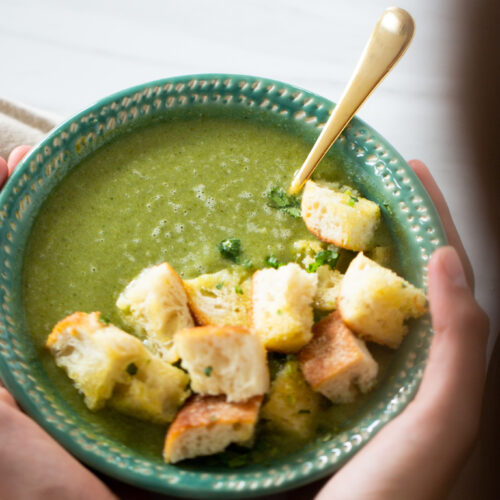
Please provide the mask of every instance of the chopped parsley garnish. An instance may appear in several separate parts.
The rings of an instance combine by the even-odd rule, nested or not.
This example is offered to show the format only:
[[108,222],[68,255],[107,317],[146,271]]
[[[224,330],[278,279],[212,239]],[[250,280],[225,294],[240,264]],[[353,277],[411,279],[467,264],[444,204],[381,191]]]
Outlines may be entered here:
[[217,420],[216,416],[215,415],[211,415],[210,417],[210,421],[212,422],[216,422]]
[[238,285],[236,286],[235,287],[235,292],[238,294],[244,295],[242,294],[244,293],[242,288],[240,288],[242,287]]
[[241,240],[234,238],[229,238],[221,241],[218,245],[218,249],[222,256],[238,264],[238,259],[241,253]]
[[264,259],[264,262],[267,267],[272,267],[276,269],[285,264],[279,262],[277,258],[277,257],[272,254],[271,254]]
[[131,375],[132,376],[136,375],[138,368],[136,364],[134,363],[130,363],[127,367],[126,369],[127,373]]
[[204,370],[205,375],[208,377],[210,377],[213,370],[213,367],[211,366],[207,366]]
[[297,412],[300,414],[310,414],[311,412],[310,410],[306,409],[302,409]]
[[337,251],[329,249],[325,250],[321,251],[316,254],[314,262],[310,263],[307,268],[307,271],[311,273],[316,272],[319,267],[323,265],[329,265],[334,270],[336,265],[339,255]]
[[280,309],[278,309],[277,312],[278,315],[282,315],[283,313],[284,312]]
[[285,192],[283,188],[278,188],[276,187],[271,189],[267,196],[269,200],[268,205],[273,208],[281,210],[295,218],[301,218],[300,202],[297,197],[293,195],[289,195]]
[[349,197],[348,205],[352,207],[354,207],[355,203],[359,201],[360,200],[356,197],[350,194]]
[[222,289],[223,285],[223,282],[220,282],[216,284],[216,289],[220,289],[218,290]]
[[105,316],[101,315],[100,314],[99,321],[105,324],[110,324],[111,322],[109,318]]
[[393,213],[392,209],[388,203],[386,202],[382,202],[382,204],[389,214],[389,215],[393,215]]

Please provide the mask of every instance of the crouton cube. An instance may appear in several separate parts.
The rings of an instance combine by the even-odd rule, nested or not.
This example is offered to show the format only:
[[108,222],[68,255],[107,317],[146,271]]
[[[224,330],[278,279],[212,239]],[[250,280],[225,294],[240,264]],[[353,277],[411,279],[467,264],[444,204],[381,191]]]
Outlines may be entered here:
[[266,352],[259,337],[254,333],[243,327],[237,326],[205,326],[181,330],[175,334],[175,342],[176,348],[182,360],[182,367],[187,370],[191,378],[191,387],[194,392],[206,395],[227,395],[227,402],[236,402],[243,401],[253,396],[264,394],[269,389],[269,373]]
[[315,308],[321,311],[331,311],[337,308],[337,299],[340,283],[344,275],[337,270],[331,269],[328,265],[323,265],[318,268],[316,272],[318,279],[317,290],[314,299],[314,308]]
[[268,350],[291,353],[296,352],[308,342],[312,335],[311,330],[313,322],[313,310],[312,305],[317,285],[317,277],[315,273],[309,273],[300,268],[298,264],[292,263],[275,269],[263,269],[255,272],[252,278],[252,299],[251,320],[252,328],[260,337]]
[[376,229],[380,221],[380,208],[376,203],[361,197],[353,196],[349,191],[339,192],[319,185],[309,179],[305,186],[301,205],[302,217],[309,231],[322,240],[333,244],[339,247],[351,250],[360,251],[369,248]]
[[188,389],[189,377],[184,371],[171,365],[159,358],[148,354],[136,363],[131,364],[126,368],[130,379],[122,383],[117,384],[108,405],[121,412],[140,419],[160,424],[168,423],[173,420],[179,408],[191,393]]
[[227,402],[224,396],[206,396],[194,395],[179,412],[167,432],[163,454],[166,462],[173,463],[190,458],[218,453],[224,450],[230,443],[245,444],[253,439],[259,411],[263,396],[256,396],[244,402],[236,403]]
[[304,378],[299,366],[297,359],[287,361],[278,373],[272,383],[268,398],[261,409],[261,418],[271,430],[289,435],[295,439],[305,441],[313,437],[316,429],[321,396],[311,389]]
[[77,312],[56,323],[45,344],[54,357],[57,365],[64,369],[76,387],[84,396],[84,400],[89,409],[96,410],[104,406],[105,403],[111,396],[116,383],[125,383],[128,379],[127,367],[133,363],[138,363],[148,352],[139,340],[114,326],[101,322],[99,312],[89,313]]
[[424,292],[411,284],[390,270],[381,266],[360,253],[350,264],[340,285],[338,300],[338,309],[344,322],[361,337],[397,349],[408,330],[405,320],[411,317],[420,317],[426,310],[426,298]]
[[123,316],[125,321],[137,334],[146,338],[145,343],[156,353],[168,362],[174,362],[179,359],[173,345],[173,335],[177,330],[193,326],[194,322],[190,313],[186,295],[180,278],[172,267],[167,262],[143,270],[135,279],[130,282],[118,298],[116,304]]
[[200,325],[235,325],[248,326],[250,301],[251,281],[247,274],[236,269],[228,269],[211,274],[205,274],[183,282],[187,294],[189,305],[194,316]]
[[335,403],[347,403],[353,401],[358,392],[356,387],[364,393],[371,389],[375,383],[378,370],[378,365],[371,355],[363,341],[355,336],[344,323],[339,313],[335,311],[327,316],[313,327],[314,338],[299,353],[300,366],[305,378],[314,390],[321,393]]

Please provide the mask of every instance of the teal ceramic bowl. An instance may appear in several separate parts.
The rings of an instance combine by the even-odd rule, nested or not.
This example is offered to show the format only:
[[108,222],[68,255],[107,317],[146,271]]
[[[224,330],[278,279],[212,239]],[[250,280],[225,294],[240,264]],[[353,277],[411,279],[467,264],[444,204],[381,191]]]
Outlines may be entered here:
[[[209,74],[176,77],[144,84],[107,97],[59,126],[31,151],[5,186],[0,197],[0,375],[21,406],[69,451],[89,466],[126,482],[155,491],[196,498],[248,497],[269,494],[299,486],[330,474],[340,467],[411,401],[418,387],[427,358],[430,339],[432,334],[428,317],[415,322],[381,383],[356,415],[348,420],[338,434],[312,443],[303,449],[265,465],[249,465],[238,469],[222,468],[198,468],[167,465],[160,458],[154,461],[96,431],[55,390],[36,355],[24,317],[21,278],[23,255],[32,224],[43,202],[61,179],[85,157],[125,131],[146,125],[157,119],[165,120],[180,116],[216,115],[248,117],[293,129],[312,144],[327,119],[334,104],[326,99],[284,83],[250,76]],[[394,234],[402,268],[406,277],[418,286],[425,287],[428,260],[433,250],[445,243],[445,236],[435,208],[421,184],[403,159],[386,140],[362,121],[355,118],[334,146],[335,154],[340,154],[346,168],[355,171],[355,183],[364,194],[380,204],[390,230]]]

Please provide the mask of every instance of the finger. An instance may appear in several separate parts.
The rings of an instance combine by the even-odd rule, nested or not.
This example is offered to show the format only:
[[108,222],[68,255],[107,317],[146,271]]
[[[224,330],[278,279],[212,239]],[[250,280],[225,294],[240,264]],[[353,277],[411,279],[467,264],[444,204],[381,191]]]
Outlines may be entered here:
[[9,155],[7,162],[9,170],[9,176],[13,172],[15,168],[22,159],[31,148],[31,146],[26,145],[22,145],[13,149]]
[[432,176],[429,170],[424,163],[418,160],[410,160],[409,164],[421,181],[432,200],[436,208],[443,223],[449,243],[456,249],[464,266],[467,280],[472,289],[474,289],[474,275],[470,262],[451,216],[448,206],[442,193]]
[[14,399],[4,386],[2,381],[0,378],[0,403],[4,403],[12,407],[17,409],[18,407]]
[[2,158],[0,156],[0,189],[2,188],[6,181],[8,177],[9,173],[7,162]]
[[465,272],[456,250],[451,247],[442,247],[434,252],[429,263],[429,287],[428,294],[433,325],[435,333],[428,362],[422,382],[415,401],[418,408],[425,413],[434,411],[437,421],[447,421],[451,431],[458,428],[461,433],[469,433],[470,443],[473,440],[479,421],[483,388],[486,369],[486,350],[488,331],[488,318],[477,304],[467,283]]

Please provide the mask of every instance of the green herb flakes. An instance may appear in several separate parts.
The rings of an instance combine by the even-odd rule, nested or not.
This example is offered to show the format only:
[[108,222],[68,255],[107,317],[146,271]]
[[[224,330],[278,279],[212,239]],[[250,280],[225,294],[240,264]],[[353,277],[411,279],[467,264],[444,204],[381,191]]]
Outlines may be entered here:
[[218,289],[218,290],[222,289],[224,283],[222,282],[220,282],[216,284],[216,289]]
[[236,286],[235,287],[235,292],[238,294],[243,295],[243,293],[244,293],[242,288],[240,288],[242,287],[238,285]]
[[307,271],[311,273],[316,272],[319,267],[326,264],[330,266],[330,268],[335,269],[336,264],[339,257],[339,253],[336,250],[328,249],[319,252],[316,254],[314,262],[310,263],[307,268]]
[[218,249],[222,256],[238,264],[238,259],[241,253],[241,240],[234,238],[229,238],[221,241],[218,245]]
[[285,264],[279,262],[277,258],[277,257],[272,254],[271,254],[264,259],[264,264],[265,262],[266,267],[271,267],[276,269]]
[[204,370],[205,375],[208,377],[210,377],[213,370],[213,367],[211,366],[207,366]]
[[281,210],[291,216],[295,218],[301,218],[300,202],[297,197],[293,195],[289,195],[285,192],[283,188],[278,188],[276,187],[271,189],[267,196],[269,200],[268,205],[273,208]]

